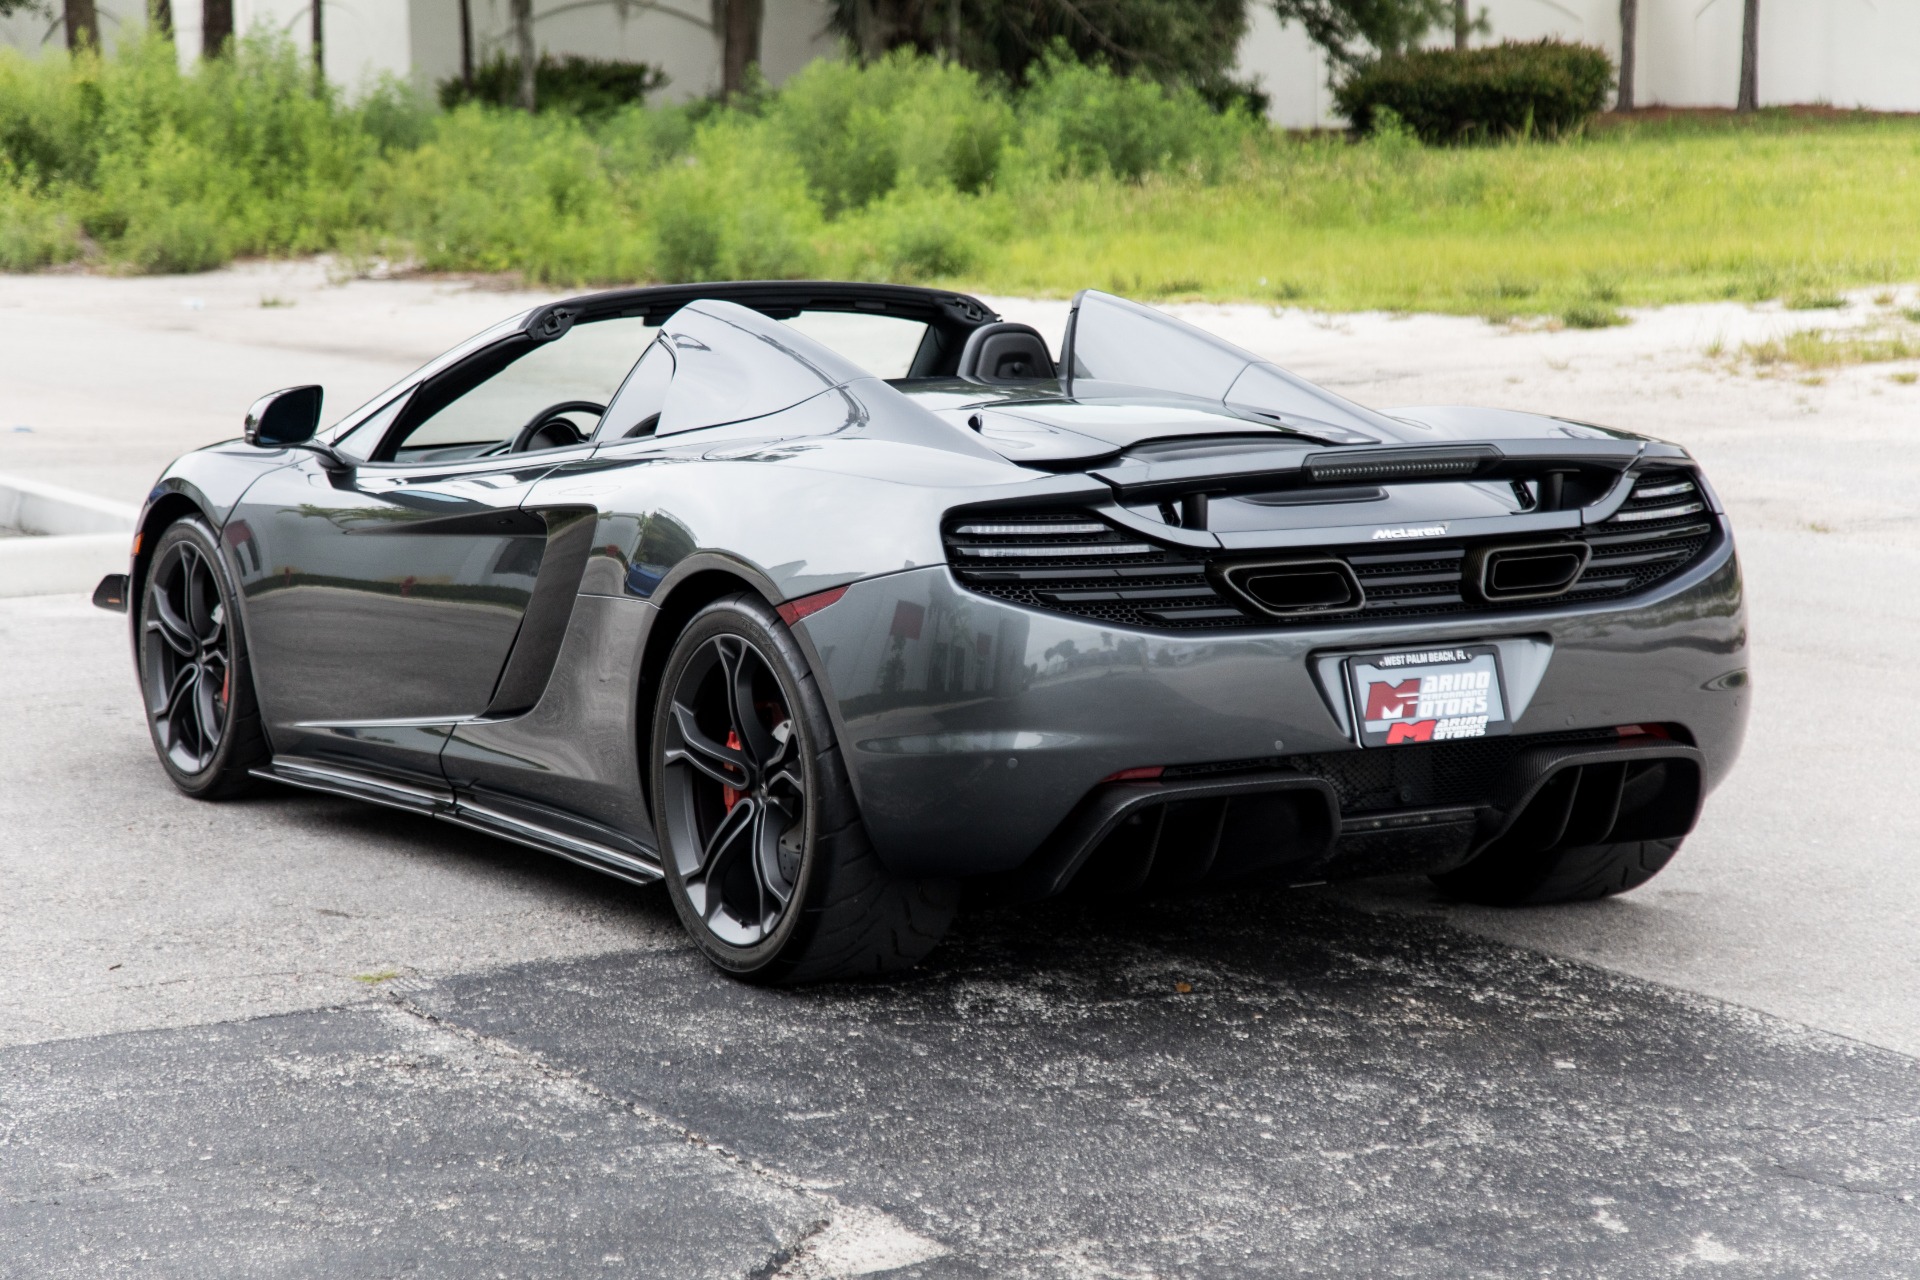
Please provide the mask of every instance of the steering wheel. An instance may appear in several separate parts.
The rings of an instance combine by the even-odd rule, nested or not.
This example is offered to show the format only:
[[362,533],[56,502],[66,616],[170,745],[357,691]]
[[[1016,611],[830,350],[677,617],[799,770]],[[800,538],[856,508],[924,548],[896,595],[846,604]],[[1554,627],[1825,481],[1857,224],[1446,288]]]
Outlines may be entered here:
[[560,447],[583,441],[586,437],[573,423],[560,415],[572,412],[589,412],[597,416],[605,414],[605,404],[580,400],[568,400],[547,406],[534,415],[517,433],[505,451],[510,455],[534,450]]

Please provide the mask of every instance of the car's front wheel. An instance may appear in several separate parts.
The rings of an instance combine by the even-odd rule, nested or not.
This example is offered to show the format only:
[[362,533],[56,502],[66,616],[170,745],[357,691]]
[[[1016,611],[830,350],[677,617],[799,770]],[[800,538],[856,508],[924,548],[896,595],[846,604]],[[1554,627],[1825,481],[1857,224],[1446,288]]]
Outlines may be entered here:
[[200,799],[222,799],[248,790],[253,782],[249,771],[270,757],[254,697],[248,651],[233,587],[212,529],[196,516],[168,525],[156,543],[140,600],[137,654],[151,737],[161,764],[180,791]]
[[677,911],[696,944],[716,966],[745,980],[794,983],[864,976],[906,968],[933,950],[956,912],[958,893],[952,882],[902,880],[882,866],[865,831],[823,700],[792,634],[759,598],[741,593],[712,603],[693,618],[675,643],[664,670],[652,726],[651,791],[667,886]]

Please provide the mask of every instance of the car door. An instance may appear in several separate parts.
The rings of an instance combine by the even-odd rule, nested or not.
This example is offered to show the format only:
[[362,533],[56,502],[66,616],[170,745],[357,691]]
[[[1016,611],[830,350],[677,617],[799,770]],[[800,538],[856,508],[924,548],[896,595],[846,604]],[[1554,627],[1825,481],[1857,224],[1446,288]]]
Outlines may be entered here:
[[[586,456],[600,411],[651,336],[632,324],[592,327],[594,341],[564,353],[560,340],[521,351],[488,349],[400,393],[324,455],[318,452],[266,477],[247,493],[228,528],[238,563],[257,693],[276,754],[351,762],[428,779],[439,779],[438,753],[452,724],[488,711],[541,583],[558,531],[574,528],[564,511],[527,511],[522,505],[531,484],[568,460]],[[564,424],[528,438],[545,413]]]

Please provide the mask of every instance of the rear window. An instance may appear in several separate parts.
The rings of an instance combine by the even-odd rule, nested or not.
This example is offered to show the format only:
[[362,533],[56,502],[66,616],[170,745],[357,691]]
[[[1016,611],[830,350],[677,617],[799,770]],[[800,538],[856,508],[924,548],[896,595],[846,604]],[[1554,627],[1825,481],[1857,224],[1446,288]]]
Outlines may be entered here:
[[805,312],[782,322],[834,351],[880,379],[906,378],[928,327],[925,323],[888,315],[833,312]]

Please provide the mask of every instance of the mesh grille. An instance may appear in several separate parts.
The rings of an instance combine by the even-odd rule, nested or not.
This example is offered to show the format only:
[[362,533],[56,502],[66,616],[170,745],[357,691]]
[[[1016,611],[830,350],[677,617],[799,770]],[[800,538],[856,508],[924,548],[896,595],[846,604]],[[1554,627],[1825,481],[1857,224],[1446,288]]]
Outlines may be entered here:
[[1232,557],[1161,546],[1144,536],[1117,528],[1083,510],[950,517],[944,533],[948,559],[959,581],[972,591],[1007,602],[1109,624],[1165,631],[1267,628],[1546,608],[1626,597],[1678,572],[1706,553],[1719,526],[1689,472],[1680,469],[1642,472],[1621,511],[1583,536],[1593,552],[1585,571],[1565,595],[1552,599],[1487,604],[1467,597],[1462,582],[1469,542],[1438,539],[1391,550],[1375,544],[1312,550],[1346,560],[1363,588],[1366,602],[1357,613],[1273,617],[1242,603],[1238,595],[1218,587],[1208,571],[1210,564],[1231,564]]

